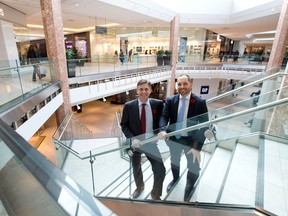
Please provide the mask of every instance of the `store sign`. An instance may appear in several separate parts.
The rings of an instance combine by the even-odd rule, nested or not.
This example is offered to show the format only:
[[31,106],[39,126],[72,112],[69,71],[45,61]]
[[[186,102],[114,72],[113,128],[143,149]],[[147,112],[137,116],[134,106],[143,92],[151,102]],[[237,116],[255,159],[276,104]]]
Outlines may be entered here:
[[107,27],[100,26],[96,26],[96,34],[107,34]]
[[0,16],[4,16],[4,11],[1,7],[0,10]]
[[0,20],[3,20],[7,22],[15,24],[20,26],[27,27],[27,22],[26,24],[27,17],[26,19],[26,14],[7,5],[2,3],[2,1],[0,1]]
[[201,86],[200,94],[208,94],[209,92],[209,86]]

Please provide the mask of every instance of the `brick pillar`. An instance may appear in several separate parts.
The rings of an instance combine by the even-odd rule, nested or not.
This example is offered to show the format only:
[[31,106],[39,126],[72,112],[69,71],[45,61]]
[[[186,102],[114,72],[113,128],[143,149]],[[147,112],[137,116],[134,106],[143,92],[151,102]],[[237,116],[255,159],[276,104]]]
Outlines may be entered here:
[[180,16],[178,15],[174,17],[170,24],[170,39],[169,50],[173,51],[172,52],[171,67],[172,65],[171,72],[171,78],[170,82],[168,79],[168,84],[166,97],[171,96],[169,95],[174,95],[175,81],[176,68],[178,52],[177,47],[178,49],[179,31]]
[[[277,27],[275,37],[267,66],[267,75],[271,75],[280,71],[280,70],[284,55],[284,52],[288,43],[288,0],[284,0],[281,10]],[[283,125],[288,125],[288,113],[287,104],[274,110],[269,126],[267,133],[274,135],[283,135]],[[283,98],[288,97],[288,93],[287,88],[284,89],[283,87],[288,85],[288,77],[286,76],[282,82],[280,88],[278,95],[279,99]],[[261,90],[261,94],[268,92],[275,89],[276,81],[270,80],[264,82]],[[259,105],[264,104],[272,100],[272,98],[264,99],[259,100]],[[256,113],[256,118],[261,115],[261,113],[265,113],[265,111]],[[262,114],[263,119],[265,119],[265,115]],[[287,66],[286,68],[286,74],[287,72]]]
[[288,43],[288,0],[284,0],[280,14],[278,23],[272,48],[271,52],[267,66],[267,70],[268,74],[266,75],[270,75],[279,71],[280,68],[283,60],[284,54],[284,52]]
[[61,80],[61,89],[63,96],[63,103],[56,112],[56,118],[58,126],[64,118],[67,112],[71,110],[71,104],[70,100],[68,79],[65,49],[64,38],[63,26],[61,6],[61,0],[40,0],[42,17],[43,24],[44,28],[47,51],[49,60],[53,62],[53,68],[54,76],[52,80]]

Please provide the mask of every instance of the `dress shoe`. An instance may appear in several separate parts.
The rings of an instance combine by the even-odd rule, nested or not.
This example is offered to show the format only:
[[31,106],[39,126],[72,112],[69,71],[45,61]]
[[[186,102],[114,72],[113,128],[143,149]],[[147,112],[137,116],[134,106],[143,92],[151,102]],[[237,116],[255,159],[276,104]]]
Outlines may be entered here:
[[133,195],[133,198],[138,198],[144,189],[144,186],[140,187],[142,188],[136,188],[135,192],[134,190],[132,197]]
[[186,202],[190,201],[191,197],[192,193],[191,195],[193,188],[194,187],[190,185],[186,185],[185,189],[184,198],[185,203]]
[[190,198],[190,193],[189,192],[185,190],[184,196],[184,200],[185,202],[189,202]]
[[152,192],[151,193],[151,198],[154,200],[161,200],[160,196],[155,194]]
[[173,179],[168,185],[167,188],[167,192],[169,192],[172,188],[174,186],[175,182]]

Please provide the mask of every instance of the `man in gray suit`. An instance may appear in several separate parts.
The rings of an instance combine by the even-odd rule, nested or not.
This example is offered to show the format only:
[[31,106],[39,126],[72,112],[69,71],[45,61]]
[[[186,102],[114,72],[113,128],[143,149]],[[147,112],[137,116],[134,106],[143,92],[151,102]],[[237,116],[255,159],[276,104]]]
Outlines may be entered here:
[[122,116],[121,125],[123,132],[133,148],[130,152],[132,155],[132,163],[134,179],[136,184],[136,189],[133,194],[133,198],[138,198],[144,189],[143,173],[141,167],[141,154],[144,153],[151,164],[154,177],[154,184],[151,193],[151,197],[155,200],[159,200],[162,193],[163,182],[165,177],[165,169],[161,155],[157,146],[156,142],[140,145],[140,140],[154,136],[154,130],[158,129],[159,125],[159,120],[162,113],[163,106],[163,102],[160,100],[149,98],[152,91],[151,84],[148,80],[142,79],[137,84],[137,89],[138,99],[125,103]]

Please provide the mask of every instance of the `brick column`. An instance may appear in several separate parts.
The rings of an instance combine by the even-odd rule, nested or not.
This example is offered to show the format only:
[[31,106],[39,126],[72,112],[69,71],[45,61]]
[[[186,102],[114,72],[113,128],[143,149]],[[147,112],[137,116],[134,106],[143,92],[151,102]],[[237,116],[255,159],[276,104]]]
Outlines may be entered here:
[[173,51],[172,52],[171,67],[172,65],[171,72],[171,78],[170,82],[168,79],[168,84],[166,96],[167,97],[171,95],[174,95],[175,81],[176,67],[178,55],[178,49],[177,51],[178,46],[179,36],[179,30],[180,16],[178,15],[174,17],[170,24],[170,39],[169,50]]
[[40,0],[42,17],[45,35],[47,51],[48,56],[49,60],[53,62],[53,68],[54,76],[52,80],[61,80],[61,89],[63,96],[63,103],[56,112],[56,118],[58,126],[64,118],[67,112],[71,110],[71,104],[70,100],[68,79],[65,49],[64,38],[63,26],[61,6],[61,0]]
[[[271,74],[279,71],[284,56],[284,52],[288,43],[288,0],[284,0],[283,3],[278,23],[276,31],[274,43],[273,42],[272,50],[267,67],[268,73]],[[283,135],[284,130],[282,125],[288,125],[288,112],[287,105],[285,105],[277,108],[274,113],[271,123],[268,133],[275,135]],[[279,99],[288,97],[287,86],[284,90],[282,87],[288,85],[288,79],[287,74],[286,76],[281,84],[281,90],[279,92]],[[287,72],[287,65],[286,67],[286,74]]]
[[288,43],[288,0],[284,0],[280,14],[279,20],[278,22],[274,40],[271,52],[267,66],[267,70],[268,74],[266,75],[270,75],[279,71],[280,68],[283,60],[284,54],[284,52]]

